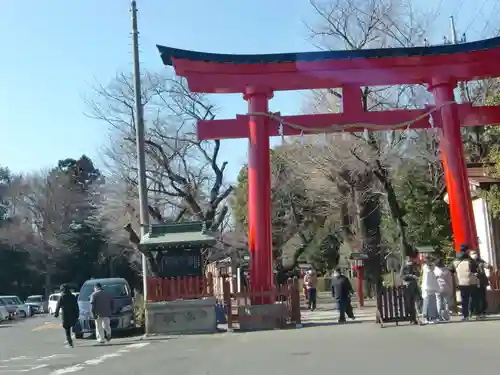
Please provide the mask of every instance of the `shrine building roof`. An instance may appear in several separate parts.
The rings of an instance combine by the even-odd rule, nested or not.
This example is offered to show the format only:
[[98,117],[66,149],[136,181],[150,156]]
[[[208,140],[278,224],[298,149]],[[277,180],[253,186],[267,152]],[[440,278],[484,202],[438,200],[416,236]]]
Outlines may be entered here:
[[205,232],[205,227],[203,222],[185,222],[187,223],[165,224],[152,224],[149,231],[141,240],[139,246],[144,249],[149,250],[156,250],[160,247],[165,250],[177,248],[202,247],[208,247],[212,246],[216,243],[216,239]]

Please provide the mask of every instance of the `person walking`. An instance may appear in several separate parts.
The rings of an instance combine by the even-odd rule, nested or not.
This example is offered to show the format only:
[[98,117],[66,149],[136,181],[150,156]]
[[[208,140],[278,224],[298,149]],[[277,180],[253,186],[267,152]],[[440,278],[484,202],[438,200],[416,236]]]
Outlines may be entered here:
[[339,312],[339,317],[338,322],[342,324],[346,322],[346,313],[353,321],[355,318],[352,310],[352,306],[349,306],[350,300],[350,296],[353,292],[352,286],[349,280],[346,276],[342,275],[340,269],[336,269],[333,273],[332,282],[332,296],[335,301],[337,309]]
[[475,308],[476,298],[474,298],[477,293],[479,281],[477,277],[477,265],[470,259],[468,252],[468,248],[466,245],[462,245],[460,251],[457,255],[457,259],[453,263],[452,271],[454,271],[458,288],[460,293],[462,314],[463,318],[461,319],[464,321],[468,320],[472,312]]
[[317,293],[317,277],[313,269],[309,269],[304,277],[304,284],[306,288],[307,292],[307,298],[308,306],[309,310],[313,311],[316,309]]
[[476,270],[477,268],[478,287],[472,297],[473,300],[472,305],[476,307],[474,313],[477,319],[484,319],[485,317],[488,305],[487,304],[487,288],[489,284],[489,280],[486,271],[488,267],[487,263],[482,259],[479,256],[478,252],[475,250],[470,250],[470,256],[471,260],[475,265]]
[[437,303],[437,295],[439,292],[439,287],[438,283],[437,278],[434,272],[434,265],[428,256],[422,268],[422,291],[423,305],[422,310],[424,319],[424,323],[436,323],[439,319]]
[[102,344],[111,340],[111,335],[110,318],[112,314],[112,299],[110,295],[105,291],[100,283],[96,283],[93,294],[92,294],[90,299],[91,307],[91,311],[93,316],[95,320],[96,332],[96,338],[98,342]]
[[449,311],[451,302],[453,297],[453,281],[451,271],[446,267],[442,258],[440,258],[437,263],[434,269],[434,272],[436,276],[439,288],[439,291],[436,296],[437,298],[437,309],[439,314],[440,320],[445,321],[449,321],[450,319]]
[[69,286],[64,283],[61,287],[61,295],[59,300],[57,303],[55,312],[54,317],[58,318],[61,312],[62,318],[62,326],[64,330],[66,339],[66,344],[71,347],[74,347],[72,336],[72,329],[76,324],[78,320],[79,316],[79,309],[77,299],[71,292]]

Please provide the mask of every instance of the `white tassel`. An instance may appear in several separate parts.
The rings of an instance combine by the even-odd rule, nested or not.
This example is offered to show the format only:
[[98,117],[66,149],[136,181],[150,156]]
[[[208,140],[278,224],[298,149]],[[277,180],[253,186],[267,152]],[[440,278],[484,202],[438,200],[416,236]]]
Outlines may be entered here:
[[281,138],[281,142],[283,146],[285,142],[284,131],[284,127],[282,122],[280,122],[278,132]]

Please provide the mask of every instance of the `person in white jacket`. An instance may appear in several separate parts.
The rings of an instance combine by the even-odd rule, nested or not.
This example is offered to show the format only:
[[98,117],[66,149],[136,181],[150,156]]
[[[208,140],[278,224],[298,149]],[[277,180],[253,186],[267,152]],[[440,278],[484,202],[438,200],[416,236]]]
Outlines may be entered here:
[[426,259],[426,261],[422,268],[422,287],[423,307],[422,311],[424,319],[424,323],[434,323],[439,320],[439,316],[437,306],[437,295],[439,292],[439,285],[434,270],[435,266],[430,259]]
[[437,308],[439,316],[442,321],[450,321],[450,316],[449,311],[451,302],[453,297],[453,277],[451,272],[445,265],[443,259],[439,259],[434,269],[434,273],[436,276],[439,288],[439,291],[436,296],[437,300]]

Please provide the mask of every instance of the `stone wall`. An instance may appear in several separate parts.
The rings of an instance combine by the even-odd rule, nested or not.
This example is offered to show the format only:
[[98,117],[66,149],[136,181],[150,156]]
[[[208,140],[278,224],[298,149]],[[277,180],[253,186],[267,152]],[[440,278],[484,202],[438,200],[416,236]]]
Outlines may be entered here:
[[270,330],[278,328],[282,328],[285,320],[288,315],[286,305],[281,303],[274,303],[276,304],[271,304],[247,306],[242,306],[238,307],[238,317],[241,331]]
[[182,300],[162,302],[147,303],[146,308],[146,313],[148,317],[146,331],[149,334],[182,334],[205,333],[212,333],[217,332],[216,311],[216,298],[203,298],[205,299]]

